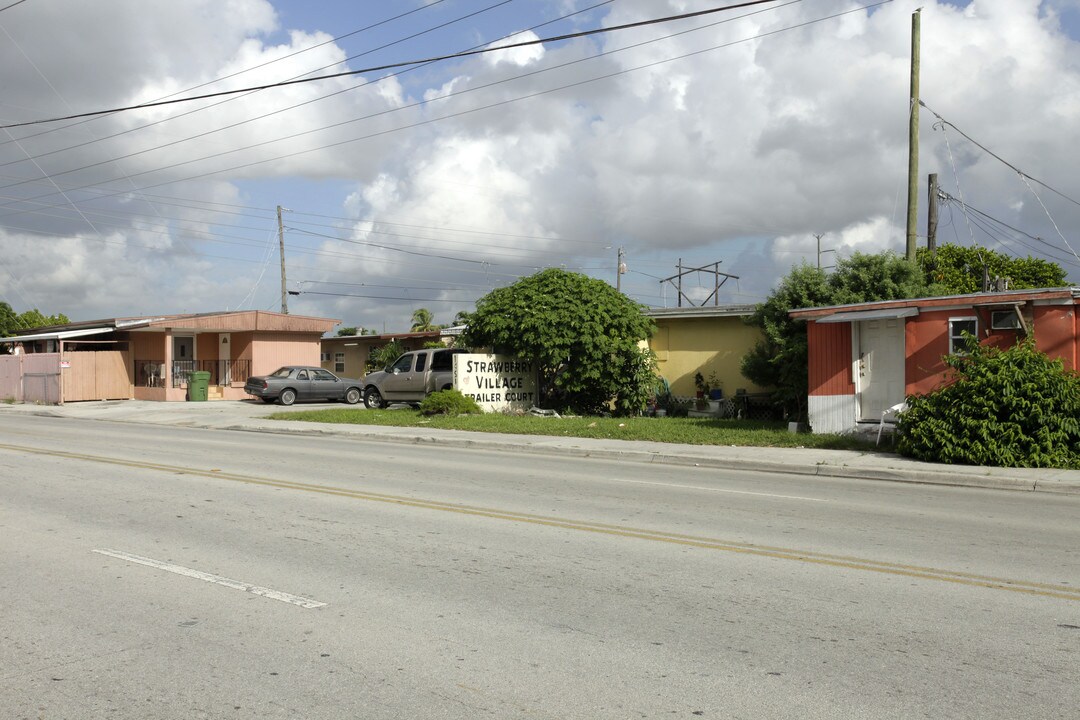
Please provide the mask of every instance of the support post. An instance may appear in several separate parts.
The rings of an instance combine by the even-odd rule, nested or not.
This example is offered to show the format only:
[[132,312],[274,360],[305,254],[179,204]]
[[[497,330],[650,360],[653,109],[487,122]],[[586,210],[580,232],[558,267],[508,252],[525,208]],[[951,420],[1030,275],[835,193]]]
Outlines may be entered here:
[[939,201],[938,176],[935,172],[928,175],[928,215],[927,238],[927,249],[932,257],[936,252],[936,237],[938,222]]
[[906,234],[906,258],[914,263],[916,252],[917,222],[918,163],[919,141],[919,85],[920,63],[920,10],[915,11],[912,16],[911,39],[911,67],[909,109],[909,152],[908,175],[908,198]]
[[621,293],[621,277],[626,271],[626,266],[624,262],[624,249],[619,246],[617,256],[617,291]]
[[278,204],[277,209],[277,216],[279,240],[280,262],[281,288],[281,314],[288,314],[286,280],[286,271],[284,251],[285,251],[282,215],[283,207]]

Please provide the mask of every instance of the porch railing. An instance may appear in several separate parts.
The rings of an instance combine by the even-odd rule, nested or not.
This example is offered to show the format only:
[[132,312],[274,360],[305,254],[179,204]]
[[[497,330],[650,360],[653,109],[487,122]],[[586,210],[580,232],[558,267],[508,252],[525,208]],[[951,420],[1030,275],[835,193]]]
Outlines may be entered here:
[[160,360],[137,359],[135,361],[135,369],[136,385],[143,387],[163,387],[164,367],[164,362]]
[[[237,360],[178,360],[172,362],[171,387],[180,388],[189,383],[193,372],[198,371],[210,372],[210,385],[224,385],[234,382],[245,381],[250,374],[251,361],[246,359]],[[161,360],[135,359],[136,384],[147,387],[164,387],[165,363]]]

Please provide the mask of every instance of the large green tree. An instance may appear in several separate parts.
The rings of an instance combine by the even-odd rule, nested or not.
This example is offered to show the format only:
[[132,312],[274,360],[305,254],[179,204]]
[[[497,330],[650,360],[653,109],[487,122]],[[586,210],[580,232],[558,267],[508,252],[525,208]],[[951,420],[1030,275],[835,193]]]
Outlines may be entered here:
[[5,337],[13,334],[18,328],[18,317],[11,306],[6,302],[0,301],[0,337]]
[[16,314],[10,305],[5,302],[0,302],[0,336],[9,336],[20,330],[27,330],[35,328],[66,324],[71,321],[63,314],[47,316],[35,308]]
[[759,305],[747,322],[760,328],[764,337],[742,360],[741,373],[757,385],[774,388],[774,400],[783,407],[789,417],[805,419],[808,388],[807,364],[808,360],[806,321],[791,318],[788,313],[791,309],[925,296],[929,290],[922,271],[917,265],[891,252],[877,254],[856,253],[840,261],[831,275],[805,263],[792,269],[765,302]]
[[472,347],[491,347],[496,351],[533,359],[538,365],[542,401],[546,407],[583,414],[600,414],[608,411],[613,403],[616,414],[629,415],[643,411],[656,380],[652,352],[639,346],[652,335],[655,325],[644,313],[644,308],[605,283],[582,274],[550,268],[523,279],[510,286],[494,290],[477,302],[476,311],[470,315],[463,344]]
[[1065,271],[1053,262],[1038,258],[1015,258],[983,248],[965,247],[950,245],[939,246],[933,255],[924,248],[917,249],[917,260],[929,283],[934,286],[935,292],[942,295],[975,293],[983,290],[984,265],[988,276],[992,280],[997,277],[1008,278],[1010,288],[1019,289],[1062,287],[1067,284]]

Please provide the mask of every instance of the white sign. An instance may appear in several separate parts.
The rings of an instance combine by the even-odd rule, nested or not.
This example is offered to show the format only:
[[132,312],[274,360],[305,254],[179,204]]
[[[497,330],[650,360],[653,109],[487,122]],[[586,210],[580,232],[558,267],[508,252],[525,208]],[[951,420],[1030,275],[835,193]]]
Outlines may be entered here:
[[538,403],[536,366],[533,361],[505,355],[473,354],[454,354],[453,359],[453,384],[455,389],[476,401],[485,412],[515,410],[527,410]]

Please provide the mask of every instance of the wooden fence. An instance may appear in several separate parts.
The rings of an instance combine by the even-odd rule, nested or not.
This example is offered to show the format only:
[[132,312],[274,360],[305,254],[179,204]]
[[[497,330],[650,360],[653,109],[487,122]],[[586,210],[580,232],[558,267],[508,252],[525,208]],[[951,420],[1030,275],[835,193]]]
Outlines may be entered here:
[[129,399],[133,397],[133,378],[129,351],[81,351],[63,353],[60,371],[64,373],[64,402],[88,400]]

